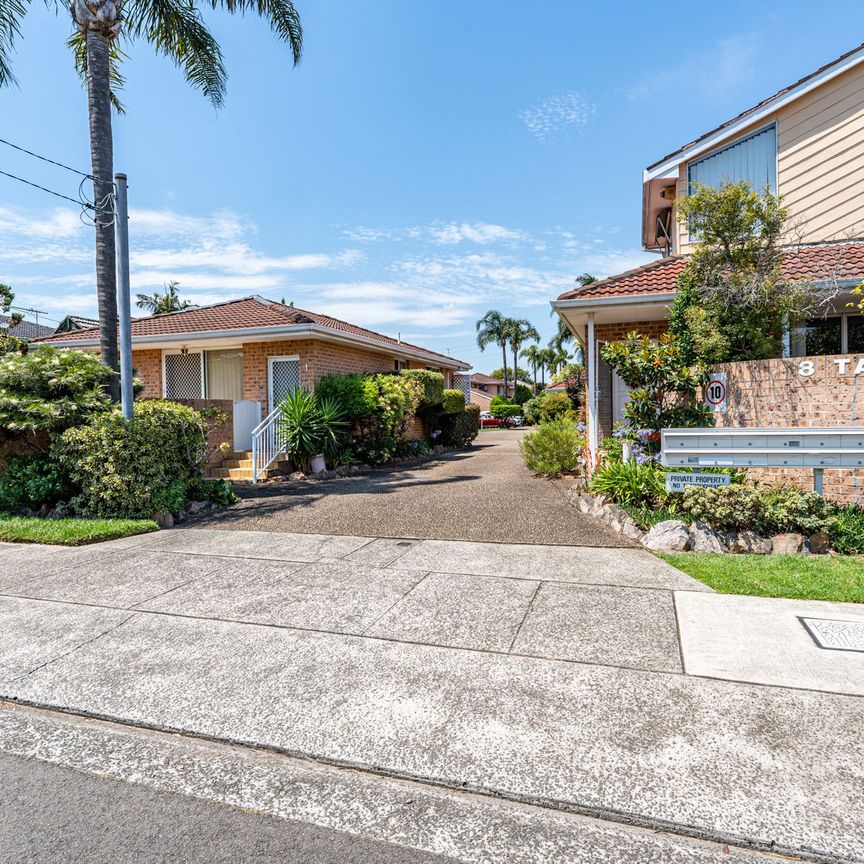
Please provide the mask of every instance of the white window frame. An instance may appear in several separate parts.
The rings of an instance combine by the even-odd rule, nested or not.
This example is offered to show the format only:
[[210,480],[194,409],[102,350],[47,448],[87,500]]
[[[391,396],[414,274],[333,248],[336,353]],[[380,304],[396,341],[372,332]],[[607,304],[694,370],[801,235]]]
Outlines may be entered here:
[[201,373],[201,396],[196,398],[207,399],[206,392],[205,359],[203,349],[164,349],[161,353],[162,381],[162,392],[163,398],[168,399],[175,398],[167,396],[167,384],[166,363],[165,358],[170,355],[198,354]]
[[[273,381],[272,370],[273,362],[284,361],[295,361],[300,362],[300,355],[281,355],[279,356],[268,356],[267,361],[267,398],[268,414],[274,410],[273,402],[272,379]],[[302,372],[302,368],[299,370]]]

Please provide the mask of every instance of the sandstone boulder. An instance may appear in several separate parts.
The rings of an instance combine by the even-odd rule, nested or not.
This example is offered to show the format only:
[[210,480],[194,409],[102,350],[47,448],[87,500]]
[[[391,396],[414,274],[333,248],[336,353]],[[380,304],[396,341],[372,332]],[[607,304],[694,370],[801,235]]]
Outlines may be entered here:
[[641,540],[642,545],[653,551],[664,551],[671,552],[688,550],[690,542],[690,533],[686,525],[678,520],[666,520],[653,526]]
[[716,531],[705,523],[696,521],[690,528],[689,534],[690,550],[696,552],[705,552],[722,554],[729,552],[723,537]]
[[772,541],[759,535],[754,532],[745,530],[746,531],[732,532],[727,535],[726,540],[730,552],[737,554],[769,554],[772,550]]
[[804,541],[804,537],[798,533],[791,532],[777,535],[771,538],[772,542],[772,552],[775,554],[796,554],[802,551]]

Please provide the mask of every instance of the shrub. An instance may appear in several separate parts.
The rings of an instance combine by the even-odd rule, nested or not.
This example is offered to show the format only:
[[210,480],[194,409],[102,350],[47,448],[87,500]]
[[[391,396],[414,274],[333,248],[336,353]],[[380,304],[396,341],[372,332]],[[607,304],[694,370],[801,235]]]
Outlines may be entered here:
[[14,455],[9,457],[7,470],[0,478],[0,511],[14,511],[24,508],[39,509],[43,504],[52,507],[70,495],[72,491],[69,487],[61,468],[49,453],[37,453],[28,455]]
[[423,439],[405,439],[398,442],[394,450],[394,456],[401,458],[419,457],[425,455],[429,452],[429,444]]
[[110,401],[104,389],[112,371],[93,354],[79,351],[59,350],[46,346],[30,351],[24,355],[12,353],[0,357],[0,427],[15,432],[45,431],[53,434],[84,423],[91,417],[109,409]]
[[377,374],[368,378],[374,394],[374,408],[371,414],[360,423],[360,437],[356,448],[359,456],[365,461],[375,465],[389,461],[393,455],[398,442],[404,437],[408,420],[416,411],[420,400],[421,386],[415,376]]
[[457,389],[445,389],[443,392],[443,414],[458,414],[464,412],[466,404],[463,392]]
[[540,420],[540,413],[541,397],[535,397],[526,401],[522,406],[522,411],[525,422],[531,425],[536,425]]
[[315,391],[320,401],[331,401],[337,405],[346,419],[350,422],[356,422],[371,415],[375,408],[377,395],[376,390],[370,376],[358,374],[351,375],[330,375],[322,378]]
[[833,532],[835,519],[833,506],[819,495],[802,492],[796,489],[767,490],[741,484],[734,484],[727,487],[704,489],[693,487],[686,489],[681,500],[681,508],[695,520],[703,521],[718,531],[752,530],[765,535],[794,531],[809,534],[819,531]]
[[595,493],[609,495],[617,504],[639,507],[655,507],[665,499],[665,472],[653,462],[639,463],[635,461],[624,462],[606,459],[592,475],[590,483],[590,490]]
[[833,544],[836,550],[843,554],[864,554],[864,509],[855,505],[851,505],[846,507],[837,509],[834,515],[834,521],[831,532]]
[[209,501],[215,504],[226,506],[235,503],[239,500],[228,481],[221,479],[200,477],[192,480],[187,490],[187,499],[198,501]]
[[532,389],[524,385],[517,385],[515,391],[513,398],[513,404],[523,405],[533,397]]
[[441,421],[441,433],[437,441],[444,446],[464,447],[470,445],[477,436],[479,429],[479,418],[480,410],[478,405],[468,404],[461,413],[449,414],[444,416]]
[[497,404],[490,404],[490,412],[492,416],[499,419],[503,418],[520,416],[522,412],[521,406],[505,402],[501,402]]
[[489,408],[490,412],[498,405],[507,405],[512,404],[509,398],[505,396],[501,395],[496,395],[490,400],[490,404]]
[[566,393],[556,393],[547,393],[540,397],[539,416],[541,423],[547,423],[563,417],[568,416],[568,412],[572,412],[572,405],[570,400]]
[[299,469],[306,469],[315,455],[324,454],[329,460],[339,451],[348,428],[348,422],[335,399],[321,399],[315,392],[297,389],[288,394],[280,405],[282,417],[279,427],[279,433],[287,453]]
[[199,413],[188,407],[168,401],[150,400],[136,403],[132,420],[125,421],[117,410],[94,415],[86,425],[66,430],[55,443],[54,450],[57,460],[80,492],[72,500],[73,508],[82,515],[136,517],[149,517],[160,512],[176,512],[184,505],[189,484],[201,476],[206,448],[207,425]]
[[436,408],[442,404],[445,396],[444,377],[442,373],[429,370],[402,370],[400,374],[407,379],[417,382],[420,388],[418,403],[415,410],[426,411]]
[[520,448],[526,467],[538,474],[553,477],[572,472],[578,467],[586,443],[583,435],[572,420],[560,418],[551,422],[542,424],[534,431],[525,436],[520,442]]

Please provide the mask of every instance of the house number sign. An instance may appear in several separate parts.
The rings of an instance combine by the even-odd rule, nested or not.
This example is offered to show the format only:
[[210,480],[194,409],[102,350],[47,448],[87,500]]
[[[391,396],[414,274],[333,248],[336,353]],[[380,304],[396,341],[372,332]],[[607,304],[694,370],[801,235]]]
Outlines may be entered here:
[[[839,376],[854,375],[852,376],[864,375],[864,358],[860,358],[856,362],[854,357],[836,357],[825,359],[825,366],[827,371],[832,371]],[[817,365],[815,360],[807,359],[798,362],[798,372],[799,376],[806,378],[812,377],[817,371]]]

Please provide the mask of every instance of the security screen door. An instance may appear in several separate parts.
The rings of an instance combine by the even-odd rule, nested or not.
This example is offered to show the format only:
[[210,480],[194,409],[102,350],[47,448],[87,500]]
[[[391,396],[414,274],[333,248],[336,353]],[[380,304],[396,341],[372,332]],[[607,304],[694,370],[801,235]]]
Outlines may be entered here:
[[298,357],[272,357],[268,359],[269,376],[269,411],[273,410],[287,395],[300,387],[300,363]]
[[165,397],[169,399],[191,399],[203,397],[203,379],[202,356],[200,352],[189,352],[187,353],[165,353],[164,358],[164,387]]

